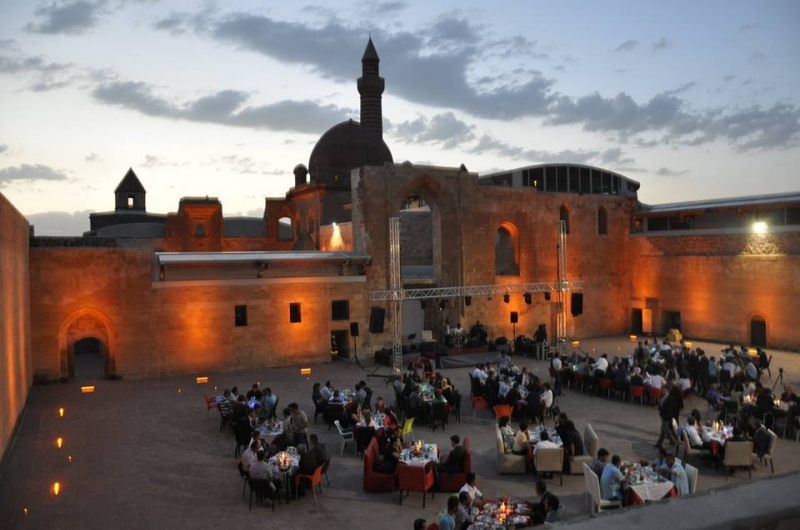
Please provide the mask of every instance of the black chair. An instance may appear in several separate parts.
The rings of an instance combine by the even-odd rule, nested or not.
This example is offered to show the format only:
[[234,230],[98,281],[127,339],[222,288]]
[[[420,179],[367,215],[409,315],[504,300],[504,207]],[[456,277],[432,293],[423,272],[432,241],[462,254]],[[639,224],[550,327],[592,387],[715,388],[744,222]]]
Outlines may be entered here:
[[344,415],[344,404],[337,402],[329,402],[326,408],[325,418],[330,430],[336,420],[341,420]]
[[732,379],[729,371],[722,369],[719,372],[719,385],[721,390],[725,391],[730,392],[732,385]]
[[369,445],[376,432],[375,428],[371,427],[366,427],[356,426],[354,430],[354,437],[356,445],[356,450],[359,455],[362,455]]
[[330,457],[324,462],[323,466],[322,473],[325,477],[327,485],[330,486],[330,483],[328,475],[328,470],[330,466],[331,459]]
[[245,416],[246,424],[242,423],[238,423],[234,426],[234,430],[236,442],[235,452],[234,456],[238,458],[242,451],[239,449],[243,448],[246,450],[249,445],[252,438],[252,430],[250,427],[249,421]]
[[446,404],[443,402],[433,402],[431,405],[430,419],[429,421],[431,429],[435,431],[438,424],[441,424],[443,431],[446,430],[445,427],[447,423],[448,414],[447,413]]
[[320,414],[325,418],[325,413],[327,406],[327,402],[324,398],[320,398],[315,404],[315,409],[313,421],[316,426],[317,418]]
[[240,460],[240,462],[238,462],[238,469],[240,473],[240,477],[242,478],[243,482],[243,489],[242,498],[244,499],[245,492],[249,481],[249,474],[248,472],[244,470],[243,465]]
[[275,495],[277,490],[272,482],[268,480],[259,480],[249,479],[250,488],[249,509],[250,511],[252,508],[252,502],[253,494],[256,493],[257,502],[261,503],[264,498],[269,499],[271,503],[273,513],[275,510]]
[[460,393],[455,390],[452,394],[450,402],[451,406],[449,411],[454,414],[456,421],[461,422],[461,413],[462,397]]

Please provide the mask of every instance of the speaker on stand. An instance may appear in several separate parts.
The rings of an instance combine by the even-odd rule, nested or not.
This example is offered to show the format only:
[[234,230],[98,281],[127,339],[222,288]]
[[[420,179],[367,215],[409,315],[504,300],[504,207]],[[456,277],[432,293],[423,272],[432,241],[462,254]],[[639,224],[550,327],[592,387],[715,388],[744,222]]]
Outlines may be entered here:
[[350,333],[354,340],[354,356],[347,362],[346,368],[349,368],[350,364],[354,362],[357,366],[362,367],[359,359],[357,353],[357,341],[359,334],[359,326],[358,322],[350,322]]

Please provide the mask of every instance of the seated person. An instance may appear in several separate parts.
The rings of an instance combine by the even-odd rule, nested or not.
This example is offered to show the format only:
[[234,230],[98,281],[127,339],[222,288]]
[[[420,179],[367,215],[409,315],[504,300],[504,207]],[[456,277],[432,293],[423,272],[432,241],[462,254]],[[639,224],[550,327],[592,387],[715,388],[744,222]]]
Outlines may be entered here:
[[[657,471],[662,470],[668,469],[669,465],[667,462],[667,456],[670,452],[663,446],[658,446],[658,455],[651,463],[652,468]],[[681,463],[680,459],[674,459],[679,463]]]
[[540,437],[534,448],[534,455],[537,455],[540,449],[549,449],[553,448],[556,449],[559,447],[554,442],[550,441],[548,431],[544,431],[540,433]]
[[604,448],[600,448],[596,456],[589,465],[589,467],[598,477],[602,476],[603,471],[605,467],[608,462],[610,455],[609,451]]
[[459,506],[455,515],[456,527],[457,529],[466,528],[474,522],[477,515],[477,508],[472,507],[472,499],[467,491],[458,491]]
[[253,441],[248,448],[242,453],[241,460],[242,466],[245,472],[249,472],[250,465],[257,460],[257,454],[261,447],[259,441]]
[[[298,465],[298,474],[305,475],[313,475],[317,468],[323,463],[318,461],[318,451],[306,450],[306,444],[301,444],[297,447],[300,458]],[[304,486],[311,486],[309,479],[302,479],[300,485],[296,486],[297,490],[297,495],[301,497],[305,495],[304,490]],[[295,489],[295,481],[291,480],[292,486]]]
[[633,370],[633,374],[630,380],[630,385],[637,386],[644,386],[644,380],[641,375],[641,370],[637,365]]
[[702,432],[698,432],[697,422],[693,416],[689,416],[686,427],[684,429],[688,437],[692,448],[706,449],[710,447],[710,440],[707,433],[702,429],[702,425],[699,429]]
[[621,461],[620,455],[613,455],[612,459],[610,464],[606,465],[600,478],[601,499],[606,500],[623,500],[623,490],[627,487],[630,477],[630,467],[625,475],[620,469]]
[[477,476],[475,472],[471,472],[466,475],[466,481],[459,491],[459,492],[466,491],[470,496],[472,505],[479,508],[483,505],[484,500],[481,491],[477,487]]
[[571,420],[569,420],[567,414],[563,412],[558,415],[558,423],[555,428],[563,443],[564,449],[564,455],[566,460],[573,456],[584,455],[584,447],[581,435]]
[[439,471],[454,474],[462,472],[466,453],[465,448],[460,443],[460,438],[457,434],[450,437],[452,447],[450,452],[444,462],[440,462],[437,466]]
[[666,454],[666,467],[659,468],[659,472],[674,483],[679,496],[689,495],[689,486],[686,472],[682,464],[678,461],[673,453],[670,452]]
[[522,421],[519,425],[519,431],[515,435],[514,442],[512,446],[512,453],[519,455],[527,455],[529,447],[530,437],[528,430],[528,424]]
[[340,403],[344,401],[342,398],[340,391],[337,389],[333,391],[329,400],[329,402],[338,402]]
[[386,448],[381,459],[375,462],[375,471],[381,473],[394,474],[397,467],[398,463],[402,457],[403,449],[402,440],[398,437],[393,437],[387,440]]
[[370,411],[366,410],[367,411],[363,411],[361,420],[356,423],[357,426],[362,427],[371,427],[376,429],[380,427],[375,423],[375,422]]
[[537,480],[535,486],[536,497],[540,497],[538,501],[532,504],[532,520],[535,525],[542,524],[545,522],[547,511],[545,505],[546,500],[554,495],[553,493],[548,491],[546,482],[543,480]]
[[559,511],[560,503],[559,498],[555,495],[545,498],[545,504],[546,516],[544,522],[549,524],[561,521],[561,516]]
[[257,460],[250,465],[249,473],[251,480],[258,480],[269,481],[271,491],[275,492],[277,488],[276,483],[275,485],[276,478],[274,474],[272,465],[266,460],[266,451],[262,449],[257,452]]

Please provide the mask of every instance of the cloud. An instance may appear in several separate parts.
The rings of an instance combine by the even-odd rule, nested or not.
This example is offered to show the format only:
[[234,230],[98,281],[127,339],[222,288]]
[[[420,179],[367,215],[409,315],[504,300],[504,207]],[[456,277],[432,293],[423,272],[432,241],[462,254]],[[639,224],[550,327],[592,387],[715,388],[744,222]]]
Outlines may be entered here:
[[764,53],[760,51],[754,51],[749,55],[748,60],[748,62],[759,62],[765,59],[765,57],[766,57]]
[[735,74],[730,74],[726,75],[722,78],[725,82],[729,82],[733,80],[737,77]]
[[667,167],[660,167],[655,173],[660,176],[677,176],[682,175],[688,173],[688,170],[674,170]]
[[638,40],[627,40],[618,46],[613,52],[625,52],[632,51],[638,47],[640,43]]
[[625,157],[621,148],[616,147],[607,149],[599,155],[599,161],[604,165],[634,164],[635,160],[629,157]]
[[669,96],[678,94],[686,91],[696,86],[696,82],[692,81],[683,84],[676,88],[663,92],[663,94]]
[[74,35],[82,33],[96,26],[98,22],[98,15],[104,11],[105,1],[100,0],[96,2],[79,1],[65,2],[54,2],[36,9],[35,14],[40,20],[39,24],[29,23],[24,27],[28,32],[46,34],[63,34]]
[[183,164],[169,161],[161,157],[155,155],[145,154],[145,160],[140,165],[143,167],[151,168],[158,167],[174,167],[187,164]]
[[46,73],[52,73],[65,70],[71,67],[71,64],[63,63],[47,62],[40,56],[26,56],[15,50],[11,50],[11,53],[0,55],[0,73],[14,74],[27,72]]
[[64,171],[56,170],[46,165],[38,164],[22,164],[18,166],[9,166],[0,170],[0,186],[5,185],[14,181],[25,181],[48,180],[52,181],[65,180],[67,176]]
[[102,162],[102,158],[97,154],[95,153],[91,153],[85,157],[84,161],[91,163],[100,162]]
[[671,45],[665,37],[661,37],[661,38],[653,42],[651,46],[653,53],[657,52],[661,50],[669,48]]
[[539,163],[560,162],[585,163],[597,157],[601,152],[593,150],[573,150],[569,149],[555,152],[537,150],[533,149],[524,149],[496,139],[488,135],[482,135],[474,146],[465,151],[472,154],[483,154],[492,152],[505,157]]
[[474,125],[470,125],[460,120],[450,111],[442,114],[438,114],[429,119],[420,115],[417,119],[396,124],[391,127],[390,132],[392,137],[409,144],[431,143],[440,145],[445,148],[452,148],[458,145],[475,139]]
[[66,212],[47,212],[35,214],[31,214],[26,216],[30,224],[34,226],[35,235],[40,236],[80,236],[90,229],[89,214],[94,212],[94,210],[82,210],[84,211]]
[[754,23],[751,23],[740,26],[737,31],[744,32],[750,31],[759,27],[759,24]]
[[152,86],[141,82],[126,81],[106,83],[94,89],[91,95],[99,102],[136,111],[149,116],[240,127],[309,133],[318,133],[347,118],[348,110],[331,104],[323,105],[310,100],[298,101],[285,100],[260,106],[248,105],[249,95],[240,91],[226,90],[180,103],[175,103],[154,94]]
[[8,146],[5,144],[0,144],[0,154],[6,153],[5,152],[8,150]]

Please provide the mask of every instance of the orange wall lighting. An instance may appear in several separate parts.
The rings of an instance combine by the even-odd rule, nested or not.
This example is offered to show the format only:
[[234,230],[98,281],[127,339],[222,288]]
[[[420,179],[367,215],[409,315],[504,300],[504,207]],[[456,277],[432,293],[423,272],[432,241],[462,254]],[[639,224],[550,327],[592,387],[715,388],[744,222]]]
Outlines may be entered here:
[[55,496],[58,496],[60,492],[61,486],[59,482],[54,482],[52,486],[52,491]]
[[309,367],[305,368],[301,368],[300,370],[300,374],[308,379],[310,378],[312,371],[313,370]]
[[58,413],[60,417],[63,417],[65,413],[65,409],[62,407],[61,406],[58,410]]
[[637,341],[638,338],[637,335],[630,335],[629,337],[631,341]]
[[95,386],[82,386],[81,388],[81,392],[85,394],[90,393],[94,393],[95,391]]
[[687,341],[684,343],[686,347],[690,347],[690,349],[693,345],[694,344],[690,341]]
[[63,439],[62,437],[58,437],[56,440],[56,444],[57,448],[61,449],[63,445]]
[[207,384],[209,381],[209,377],[207,376],[198,376],[200,377],[196,377],[196,383],[199,384]]
[[572,346],[578,346],[580,345],[580,341],[576,340],[572,341]]

